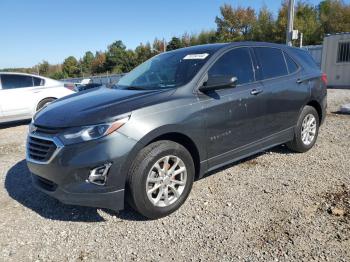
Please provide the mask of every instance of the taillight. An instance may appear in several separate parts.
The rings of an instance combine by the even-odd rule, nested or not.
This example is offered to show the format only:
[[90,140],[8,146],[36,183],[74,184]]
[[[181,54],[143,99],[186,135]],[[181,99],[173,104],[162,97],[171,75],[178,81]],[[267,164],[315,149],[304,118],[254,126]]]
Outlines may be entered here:
[[327,86],[328,82],[327,76],[324,72],[321,77],[322,82]]
[[72,83],[65,83],[64,86],[65,87],[73,91],[75,91],[75,85]]

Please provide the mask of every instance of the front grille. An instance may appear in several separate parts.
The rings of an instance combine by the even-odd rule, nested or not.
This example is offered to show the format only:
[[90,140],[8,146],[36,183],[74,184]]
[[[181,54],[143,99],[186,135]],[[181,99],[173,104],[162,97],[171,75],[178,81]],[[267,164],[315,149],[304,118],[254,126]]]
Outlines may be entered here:
[[56,150],[57,148],[56,144],[53,141],[40,138],[31,136],[29,136],[28,139],[28,152],[27,152],[30,158],[30,159],[38,161],[45,162],[49,160],[52,156]]
[[36,131],[36,133],[51,134],[49,135],[56,134],[62,132],[63,128],[55,128],[40,126],[39,125],[35,125],[36,129],[35,133]]

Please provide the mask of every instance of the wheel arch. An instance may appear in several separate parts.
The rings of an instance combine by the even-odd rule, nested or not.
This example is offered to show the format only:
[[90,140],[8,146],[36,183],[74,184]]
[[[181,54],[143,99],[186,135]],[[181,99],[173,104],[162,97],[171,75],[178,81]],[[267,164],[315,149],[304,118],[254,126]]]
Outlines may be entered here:
[[38,102],[36,104],[36,108],[35,106],[36,112],[38,110],[40,103],[47,99],[49,99],[56,100],[57,98],[53,96],[49,96],[49,97],[40,98]]
[[310,100],[306,105],[310,106],[316,109],[317,112],[319,117],[319,123],[322,123],[323,118],[324,118],[321,105],[318,101],[314,100]]
[[156,142],[162,140],[166,140],[174,142],[179,144],[183,146],[188,150],[192,157],[194,163],[195,169],[195,178],[199,178],[200,174],[200,156],[199,151],[194,141],[188,136],[182,133],[178,132],[169,132],[158,136],[149,141],[146,146],[154,142]]
[[129,172],[129,169],[140,150],[141,150],[148,145],[154,142],[162,140],[167,140],[175,142],[180,144],[186,148],[190,153],[193,159],[195,168],[195,177],[196,179],[200,178],[202,172],[204,168],[202,167],[200,162],[203,157],[201,154],[203,154],[202,149],[198,147],[196,142],[188,135],[182,132],[174,131],[175,130],[179,130],[179,128],[169,127],[162,127],[164,128],[159,128],[150,132],[137,142],[133,148],[130,152],[122,168],[122,172],[126,174]]

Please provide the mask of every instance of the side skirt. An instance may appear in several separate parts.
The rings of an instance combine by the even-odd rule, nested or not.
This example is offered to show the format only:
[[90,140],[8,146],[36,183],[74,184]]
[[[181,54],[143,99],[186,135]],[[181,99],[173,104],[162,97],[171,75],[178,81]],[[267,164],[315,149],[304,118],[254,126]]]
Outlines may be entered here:
[[[201,173],[200,177],[203,177],[205,173],[209,172],[224,166],[248,157],[268,149],[282,144],[288,142],[293,139],[294,134],[294,130],[295,126],[287,129],[252,143],[232,150],[206,160],[201,162],[201,168],[204,172]],[[207,167],[205,172],[203,167]]]

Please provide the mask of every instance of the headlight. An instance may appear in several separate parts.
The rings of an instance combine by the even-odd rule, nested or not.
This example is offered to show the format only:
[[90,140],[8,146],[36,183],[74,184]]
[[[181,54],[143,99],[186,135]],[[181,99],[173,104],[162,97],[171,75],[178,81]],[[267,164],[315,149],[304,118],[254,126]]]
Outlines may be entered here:
[[122,118],[114,122],[101,124],[97,125],[88,126],[77,128],[72,129],[64,133],[60,136],[60,139],[66,144],[71,144],[76,143],[93,140],[96,139],[106,136],[114,132],[120,128],[122,126],[129,120],[129,115],[128,117]]

